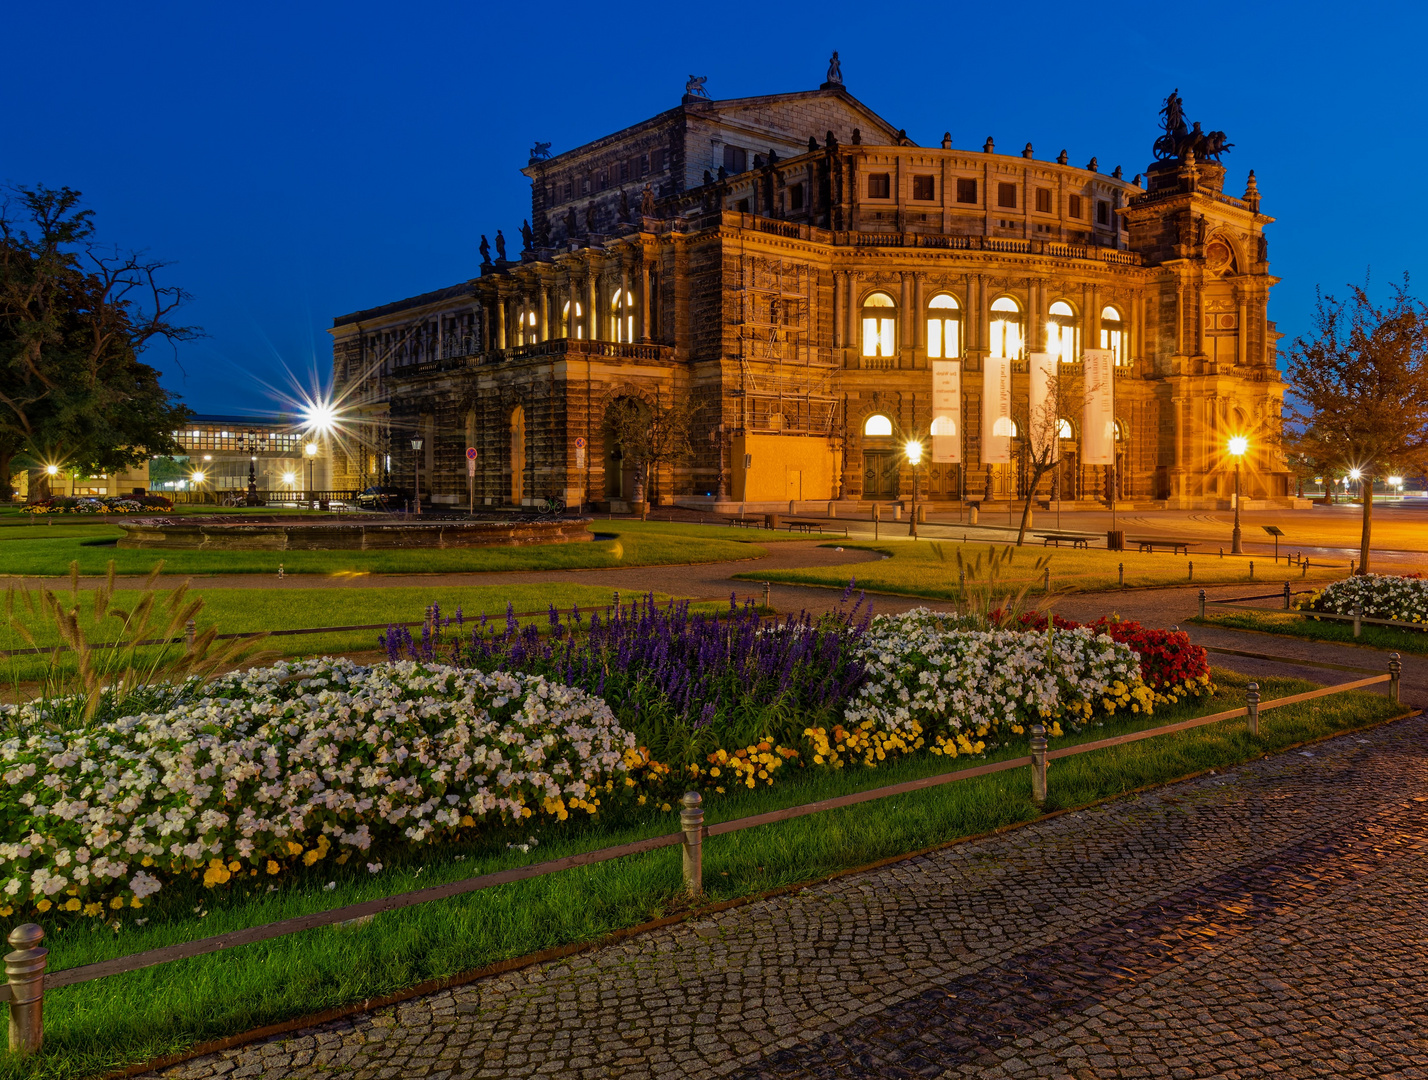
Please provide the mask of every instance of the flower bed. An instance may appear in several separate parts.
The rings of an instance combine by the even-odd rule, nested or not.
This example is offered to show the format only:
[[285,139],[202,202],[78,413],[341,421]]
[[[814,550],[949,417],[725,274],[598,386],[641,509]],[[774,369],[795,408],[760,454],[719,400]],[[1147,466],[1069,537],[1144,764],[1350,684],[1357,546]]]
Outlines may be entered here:
[[141,495],[110,497],[78,497],[58,496],[23,506],[19,512],[33,515],[96,514],[125,514],[172,510],[173,503],[164,496],[145,494]]
[[983,751],[987,737],[997,742],[1022,733],[1031,722],[1045,721],[1053,735],[1061,735],[1060,721],[1078,728],[1095,715],[1108,715],[1120,709],[1150,713],[1155,694],[1141,682],[1138,657],[1130,648],[1088,628],[1054,629],[1050,634],[1011,629],[991,630],[968,629],[959,618],[919,608],[900,615],[876,618],[858,650],[868,676],[844,715],[858,744],[838,753],[838,742],[823,735],[819,753],[838,766],[846,756],[872,765],[890,752],[927,747],[949,756]]
[[1359,608],[1363,616],[1428,625],[1428,580],[1419,575],[1398,576],[1365,574],[1334,582],[1307,597],[1299,597],[1296,602],[1301,610],[1351,615]]
[[165,713],[111,718],[74,732],[50,731],[36,705],[0,707],[0,713],[14,733],[0,743],[4,788],[0,792],[0,917],[20,908],[100,912],[134,906],[185,874],[213,887],[241,878],[272,879],[299,865],[359,857],[376,873],[383,848],[435,843],[484,823],[597,811],[603,800],[628,789],[628,765],[638,760],[632,736],[620,727],[603,701],[535,675],[494,673],[404,662],[366,667],[339,658],[283,663],[221,678]]
[[[1136,621],[1104,617],[1086,625],[1094,633],[1106,635],[1115,641],[1129,646],[1139,657],[1141,680],[1154,691],[1156,704],[1170,704],[1189,696],[1196,696],[1212,692],[1209,677],[1208,655],[1204,649],[1191,643],[1186,632],[1143,627]],[[1043,612],[1023,614],[1016,622],[1020,628],[1044,632],[1048,619]],[[1054,626],[1059,630],[1075,630],[1083,624],[1052,615]]]

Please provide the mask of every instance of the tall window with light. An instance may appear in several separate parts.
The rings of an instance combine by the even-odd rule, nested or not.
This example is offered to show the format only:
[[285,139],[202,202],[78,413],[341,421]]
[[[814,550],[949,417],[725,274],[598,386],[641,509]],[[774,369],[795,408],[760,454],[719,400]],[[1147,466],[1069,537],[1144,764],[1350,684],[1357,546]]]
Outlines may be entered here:
[[991,355],[998,358],[1021,359],[1023,352],[1023,329],[1021,308],[1015,300],[1009,297],[1000,297],[991,304]]
[[1066,301],[1055,301],[1049,308],[1046,325],[1046,351],[1057,356],[1061,363],[1070,363],[1080,358],[1080,327],[1074,310]]
[[537,316],[534,310],[523,307],[518,314],[517,345],[534,344],[537,340],[536,328],[537,324]]
[[632,342],[634,338],[634,310],[633,297],[630,291],[617,288],[612,304],[612,337],[618,342]]
[[885,293],[875,292],[867,297],[862,307],[862,356],[867,357],[891,357],[895,355],[896,339],[896,306],[892,298]]
[[574,311],[572,316],[572,303],[567,300],[562,309],[562,319],[565,329],[567,338],[583,339],[583,311],[582,306],[578,301],[574,303]]
[[1100,348],[1111,350],[1114,365],[1120,366],[1126,363],[1124,344],[1125,340],[1124,325],[1120,313],[1116,308],[1108,306],[1102,309],[1100,320]]
[[941,294],[932,298],[928,305],[927,318],[927,357],[935,359],[945,358],[950,359],[960,356],[960,335],[961,313],[957,300],[949,294]]

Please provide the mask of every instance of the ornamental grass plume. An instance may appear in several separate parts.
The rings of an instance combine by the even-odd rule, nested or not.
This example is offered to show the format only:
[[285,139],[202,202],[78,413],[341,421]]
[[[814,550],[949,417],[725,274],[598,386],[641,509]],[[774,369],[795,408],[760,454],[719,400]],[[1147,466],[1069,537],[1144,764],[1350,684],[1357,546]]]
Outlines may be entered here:
[[[1048,593],[1033,601],[1029,598],[1033,580],[1013,592],[1010,584],[1001,580],[1005,571],[1011,568],[1016,548],[1009,545],[1000,549],[990,548],[985,557],[980,552],[970,561],[965,559],[960,548],[955,553],[958,579],[962,586],[954,608],[970,628],[1008,628],[1025,615],[1049,611],[1056,597]],[[1050,567],[1051,558],[1048,554],[1037,558],[1031,569],[1033,579],[1039,576]],[[937,557],[945,560],[940,544],[932,544]]]
[[71,562],[69,596],[49,590],[10,585],[5,594],[5,615],[10,632],[32,650],[49,649],[39,673],[10,656],[11,698],[43,703],[38,712],[10,713],[5,729],[12,735],[25,716],[41,715],[51,728],[89,725],[102,710],[111,715],[128,709],[169,707],[216,674],[257,658],[263,636],[217,642],[215,626],[196,633],[191,647],[183,640],[187,623],[197,618],[203,607],[203,599],[189,596],[187,582],[163,595],[156,585],[164,563],[157,563],[141,590],[125,590],[135,601],[123,607],[116,605],[115,564],[110,560],[105,580],[87,594],[80,589],[78,562]]

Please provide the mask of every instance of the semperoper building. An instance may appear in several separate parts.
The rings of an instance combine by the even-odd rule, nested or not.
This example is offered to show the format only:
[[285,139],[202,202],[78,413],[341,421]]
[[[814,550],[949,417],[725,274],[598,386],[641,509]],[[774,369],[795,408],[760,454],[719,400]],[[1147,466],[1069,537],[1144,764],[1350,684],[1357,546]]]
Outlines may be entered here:
[[[626,396],[660,410],[684,400],[696,407],[692,458],[659,466],[650,489],[677,503],[899,500],[911,495],[912,473],[900,451],[905,438],[929,434],[934,422],[931,364],[960,360],[960,415],[939,430],[957,432],[957,463],[924,463],[918,497],[932,502],[1118,498],[1139,506],[1225,507],[1234,483],[1227,438],[1249,434],[1245,497],[1286,499],[1289,476],[1274,447],[1284,389],[1276,367],[1265,225],[1252,171],[1242,197],[1224,194],[1226,137],[1188,125],[1177,94],[1167,99],[1153,161],[1142,176],[1036,157],[1031,146],[1007,155],[988,138],[980,148],[921,147],[847,92],[835,57],[819,90],[712,101],[695,78],[676,108],[558,155],[538,143],[524,171],[531,184],[531,216],[513,258],[500,234],[494,260],[483,237],[479,277],[333,320],[335,386],[365,435],[334,455],[334,486],[420,479],[436,503],[467,503],[466,447],[478,448],[473,495],[477,506],[523,505],[548,497],[618,508],[643,494],[641,464],[626,457],[603,421],[609,405]],[[1059,426],[1060,464],[1028,493],[1025,439],[1012,437],[1009,463],[983,464],[982,374],[989,359],[1011,358],[1011,432],[1026,412],[1029,352],[1055,352],[1065,414]],[[1115,469],[1083,462],[1081,448],[1082,355],[1098,347],[1114,356]]]

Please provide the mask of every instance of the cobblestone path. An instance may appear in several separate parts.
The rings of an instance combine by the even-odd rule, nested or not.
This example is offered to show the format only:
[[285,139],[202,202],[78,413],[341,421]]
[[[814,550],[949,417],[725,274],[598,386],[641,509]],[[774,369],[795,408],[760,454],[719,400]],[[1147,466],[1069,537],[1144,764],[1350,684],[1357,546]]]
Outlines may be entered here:
[[177,1066],[162,1075],[175,1077],[736,1077],[753,1080],[871,1077],[1428,1077],[1428,724],[1420,717],[1100,807],[632,940],[620,945]]

